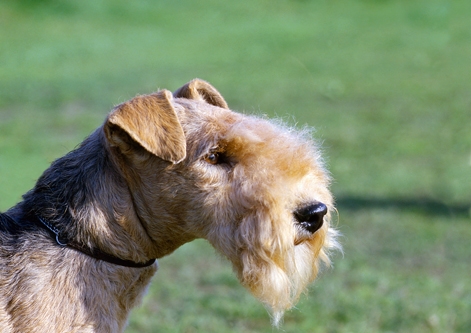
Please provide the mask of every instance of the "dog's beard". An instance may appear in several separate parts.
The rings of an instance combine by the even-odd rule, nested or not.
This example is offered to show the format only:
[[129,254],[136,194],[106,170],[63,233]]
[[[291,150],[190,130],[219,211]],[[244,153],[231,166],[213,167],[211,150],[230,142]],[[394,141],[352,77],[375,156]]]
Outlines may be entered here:
[[284,221],[272,219],[264,221],[259,210],[258,216],[246,217],[238,227],[235,238],[238,250],[234,252],[235,256],[227,256],[232,262],[241,284],[245,287],[258,299],[265,304],[271,314],[273,325],[278,326],[282,320],[284,312],[294,306],[302,293],[306,290],[308,284],[316,278],[319,268],[322,263],[328,264],[328,258],[325,254],[323,249],[326,233],[325,228],[321,229],[309,239],[295,246],[295,237],[296,229]]
[[272,321],[275,326],[278,326],[282,319],[285,311],[293,307],[297,302],[300,296],[306,289],[307,285],[316,278],[318,271],[318,265],[319,259],[315,256],[307,243],[292,247],[284,253],[284,257],[280,257],[275,260],[269,260],[258,258],[254,258],[254,254],[246,253],[242,254],[242,266],[238,275],[240,282],[257,298],[266,305],[272,316]]

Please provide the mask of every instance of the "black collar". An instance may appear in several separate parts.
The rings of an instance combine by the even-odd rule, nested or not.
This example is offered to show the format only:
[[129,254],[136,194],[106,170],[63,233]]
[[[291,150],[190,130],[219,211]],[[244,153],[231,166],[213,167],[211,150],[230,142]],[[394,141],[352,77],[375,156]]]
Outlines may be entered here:
[[61,236],[60,231],[46,220],[39,216],[35,216],[35,220],[40,223],[36,223],[45,228],[49,231],[54,234],[56,241],[59,246],[65,247],[66,246],[73,249],[83,253],[93,258],[118,265],[127,267],[140,268],[151,266],[157,259],[152,259],[148,261],[143,263],[119,258],[105,252],[97,248],[84,246],[84,245],[73,240],[70,240]]

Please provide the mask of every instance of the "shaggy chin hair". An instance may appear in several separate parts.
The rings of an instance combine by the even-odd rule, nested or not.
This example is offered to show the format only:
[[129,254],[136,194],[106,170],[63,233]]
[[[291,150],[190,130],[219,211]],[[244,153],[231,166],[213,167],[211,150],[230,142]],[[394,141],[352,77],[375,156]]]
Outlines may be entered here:
[[[296,246],[291,242],[282,246],[281,241],[268,252],[262,251],[252,252],[248,249],[242,253],[238,262],[233,264],[241,284],[266,306],[271,315],[273,325],[277,327],[281,324],[285,311],[293,308],[303,293],[307,293],[307,286],[316,279],[317,275],[322,269],[331,265],[330,254],[333,250],[342,250],[337,240],[338,231],[332,228],[322,229],[316,233],[316,242],[304,242]],[[320,237],[324,239],[323,246],[318,246]]]

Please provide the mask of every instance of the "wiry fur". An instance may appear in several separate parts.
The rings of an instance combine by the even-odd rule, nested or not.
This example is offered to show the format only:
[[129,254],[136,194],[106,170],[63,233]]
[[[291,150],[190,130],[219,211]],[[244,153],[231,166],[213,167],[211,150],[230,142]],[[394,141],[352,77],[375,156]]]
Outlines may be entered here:
[[[167,255],[183,244],[197,238],[205,238],[221,253],[230,260],[241,283],[272,310],[274,324],[278,323],[284,311],[292,307],[306,287],[316,276],[321,265],[329,263],[329,250],[337,247],[336,232],[330,225],[330,212],[335,209],[329,189],[329,178],[317,148],[308,136],[267,120],[232,112],[216,89],[204,81],[194,80],[172,94],[165,90],[149,95],[139,96],[115,108],[102,126],[73,151],[53,163],[40,178],[34,188],[24,196],[24,200],[7,212],[9,217],[0,214],[0,332],[119,332],[123,330],[130,310],[138,303],[157,268],[156,264],[146,268],[124,267],[93,258],[74,249],[57,245],[50,233],[34,221],[34,216],[40,216],[59,229],[69,239],[124,259],[141,262]],[[313,234],[296,224],[293,212],[313,202],[323,202],[329,209],[322,227]],[[213,164],[214,155],[221,159]]]

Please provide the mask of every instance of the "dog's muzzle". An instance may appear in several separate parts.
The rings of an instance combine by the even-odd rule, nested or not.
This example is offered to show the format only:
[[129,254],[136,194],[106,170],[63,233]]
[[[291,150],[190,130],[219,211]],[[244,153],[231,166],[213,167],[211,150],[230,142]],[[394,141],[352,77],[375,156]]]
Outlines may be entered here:
[[295,211],[294,214],[296,221],[300,226],[312,234],[322,227],[323,223],[323,219],[327,212],[327,206],[322,203],[316,203],[304,207]]

